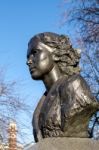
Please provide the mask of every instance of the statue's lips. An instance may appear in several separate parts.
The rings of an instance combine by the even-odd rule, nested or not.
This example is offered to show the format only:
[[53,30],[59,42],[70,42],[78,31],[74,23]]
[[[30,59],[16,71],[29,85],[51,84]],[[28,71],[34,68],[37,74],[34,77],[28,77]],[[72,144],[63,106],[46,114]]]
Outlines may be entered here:
[[32,74],[35,70],[36,72],[36,68],[31,68],[29,69]]

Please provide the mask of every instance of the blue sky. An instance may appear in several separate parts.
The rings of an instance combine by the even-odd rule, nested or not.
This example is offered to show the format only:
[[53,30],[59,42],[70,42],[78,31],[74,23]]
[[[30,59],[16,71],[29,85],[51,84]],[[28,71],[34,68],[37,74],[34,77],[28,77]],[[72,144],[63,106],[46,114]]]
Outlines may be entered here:
[[37,104],[39,99],[43,93],[45,89],[43,83],[38,81],[33,81],[30,76],[28,69],[26,65],[26,60],[27,44],[30,38],[34,35],[40,32],[50,31],[53,32],[60,33],[64,33],[68,34],[66,27],[59,28],[59,25],[60,15],[62,12],[62,8],[60,7],[62,0],[10,0],[0,0],[0,67],[4,67],[5,69],[6,76],[6,80],[16,80],[18,84],[22,81],[22,83],[19,89],[21,95],[25,96],[27,97],[26,102],[31,104],[34,110]]
[[[62,27],[63,28],[59,28],[59,25],[60,15],[62,12],[62,10],[60,6],[62,1],[60,0],[56,0],[52,1],[44,0],[41,1],[37,0],[16,0],[18,1],[10,0],[0,0],[0,42],[0,67],[4,67],[5,69],[6,75],[6,79],[9,80],[15,80],[19,83],[22,81],[24,84],[24,86],[21,86],[20,92],[23,94],[31,95],[36,98],[32,100],[35,106],[37,103],[37,99],[41,96],[44,89],[42,82],[37,81],[33,81],[30,76],[27,65],[26,66],[26,61],[27,45],[30,38],[34,35],[41,32],[49,31],[58,33],[63,34],[61,33],[66,33],[66,28]],[[31,101],[31,99],[28,100]]]

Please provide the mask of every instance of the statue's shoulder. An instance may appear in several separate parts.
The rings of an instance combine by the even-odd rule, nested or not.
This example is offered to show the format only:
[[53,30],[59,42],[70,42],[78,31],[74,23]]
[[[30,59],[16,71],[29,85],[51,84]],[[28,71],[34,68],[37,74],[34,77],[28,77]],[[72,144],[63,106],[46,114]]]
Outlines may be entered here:
[[87,84],[84,78],[80,75],[78,74],[76,74],[71,76],[67,79],[68,78],[64,77],[62,78],[60,86],[61,84],[62,88],[62,89],[72,87],[73,86],[74,87],[83,86],[81,85],[86,84],[87,87]]
[[77,95],[82,98],[81,94],[82,95],[85,95],[91,99],[95,99],[91,91],[89,86],[85,80],[81,75],[77,74],[71,76],[67,79],[65,78],[60,87],[60,93],[62,96],[63,94],[65,98],[67,94],[68,96],[69,94],[74,95],[75,92],[75,95]]
[[68,78],[68,82],[81,81],[85,81],[83,77],[79,74],[75,74],[73,75]]
[[83,88],[89,90],[90,92],[90,88],[85,79],[79,74],[74,74],[76,75],[72,75],[69,79],[68,77],[67,84],[69,86],[73,86],[75,88],[82,87],[83,90]]

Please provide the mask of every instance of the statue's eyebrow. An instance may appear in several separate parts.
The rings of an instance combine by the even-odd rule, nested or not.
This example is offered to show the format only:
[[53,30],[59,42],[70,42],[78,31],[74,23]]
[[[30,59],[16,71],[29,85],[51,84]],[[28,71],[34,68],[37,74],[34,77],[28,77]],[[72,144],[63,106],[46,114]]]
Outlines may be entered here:
[[28,49],[27,52],[27,59],[28,59],[30,55],[34,53],[34,52],[40,50],[36,48],[34,49],[33,47],[32,49]]

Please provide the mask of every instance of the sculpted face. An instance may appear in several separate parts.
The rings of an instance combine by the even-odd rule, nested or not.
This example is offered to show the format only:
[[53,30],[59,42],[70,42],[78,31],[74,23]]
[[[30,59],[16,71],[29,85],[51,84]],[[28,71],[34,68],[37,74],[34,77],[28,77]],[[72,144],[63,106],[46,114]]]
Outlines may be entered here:
[[30,44],[27,54],[27,65],[29,66],[29,70],[32,78],[36,80],[42,79],[44,75],[48,74],[52,69],[54,66],[54,62],[52,58],[51,52],[51,48],[44,44],[40,42],[37,43],[33,45],[32,43],[32,47]]

